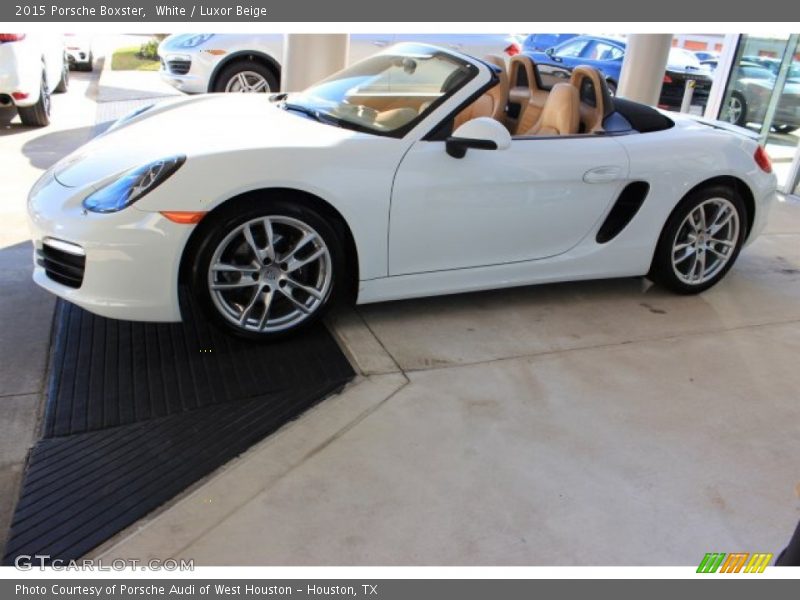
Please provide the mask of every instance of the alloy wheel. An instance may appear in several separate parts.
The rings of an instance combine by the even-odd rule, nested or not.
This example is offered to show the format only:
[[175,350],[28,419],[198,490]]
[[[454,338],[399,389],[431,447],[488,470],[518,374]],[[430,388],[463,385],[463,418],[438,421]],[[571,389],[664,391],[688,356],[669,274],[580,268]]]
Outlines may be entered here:
[[325,302],[331,291],[332,283],[332,261],[330,252],[322,236],[305,222],[286,216],[274,215],[252,219],[234,228],[218,245],[213,254],[208,271],[208,288],[214,305],[221,315],[237,328],[260,333],[272,333],[286,330],[297,326],[312,316]]
[[740,99],[733,94],[729,99],[727,105],[727,121],[734,124],[739,124],[744,108]]
[[673,271],[680,281],[689,285],[700,285],[715,277],[725,266],[734,254],[739,240],[740,220],[739,214],[733,203],[727,199],[718,197],[706,200],[692,209],[682,222],[673,241],[671,259]]
[[225,88],[225,92],[240,93],[267,93],[271,91],[269,83],[264,76],[254,71],[245,70],[239,72],[228,80]]

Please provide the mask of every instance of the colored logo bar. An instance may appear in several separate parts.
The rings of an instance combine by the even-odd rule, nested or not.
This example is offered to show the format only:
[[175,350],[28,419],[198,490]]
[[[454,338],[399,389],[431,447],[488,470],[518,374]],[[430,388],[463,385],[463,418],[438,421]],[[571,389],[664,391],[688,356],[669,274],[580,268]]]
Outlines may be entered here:
[[706,553],[699,565],[696,572],[699,573],[763,573],[773,557],[773,553]]

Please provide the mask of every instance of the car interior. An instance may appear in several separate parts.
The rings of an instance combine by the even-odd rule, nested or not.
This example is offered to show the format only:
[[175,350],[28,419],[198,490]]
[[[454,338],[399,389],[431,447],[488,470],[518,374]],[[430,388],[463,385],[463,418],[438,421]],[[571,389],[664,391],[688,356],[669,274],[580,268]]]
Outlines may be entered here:
[[[602,73],[589,65],[578,66],[572,69],[560,68],[542,74],[534,60],[527,55],[517,54],[507,63],[505,58],[498,55],[488,55],[482,61],[497,75],[495,84],[458,112],[447,125],[447,135],[467,122],[480,117],[489,117],[504,125],[512,137],[521,139],[538,137],[612,135],[663,130],[673,126],[672,121],[654,108],[612,97]],[[381,131],[395,131],[418,118],[449,89],[463,78],[464,71],[456,69],[442,85],[435,72],[430,76],[431,84],[428,89],[417,82],[404,88],[401,73],[413,74],[423,68],[433,71],[431,65],[404,59],[399,61],[391,76],[384,75],[378,83],[370,81],[368,85],[348,89],[346,100],[333,109],[333,115]]]
[[505,61],[501,56],[489,55],[484,60],[497,74],[497,83],[454,117],[453,131],[469,120],[480,117],[490,117],[503,124],[515,138],[634,133],[664,130],[674,125],[671,120],[652,107],[614,98],[610,92],[604,78],[597,69],[587,66],[578,66],[549,88],[543,86],[535,62],[526,55],[512,56],[507,71]]

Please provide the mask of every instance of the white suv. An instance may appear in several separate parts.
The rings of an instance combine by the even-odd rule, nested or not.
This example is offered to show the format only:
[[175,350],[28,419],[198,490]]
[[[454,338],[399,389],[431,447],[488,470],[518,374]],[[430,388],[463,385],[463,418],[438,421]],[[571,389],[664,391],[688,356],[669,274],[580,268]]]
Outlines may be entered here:
[[61,36],[38,34],[7,34],[0,34],[0,107],[15,106],[24,125],[33,126],[44,126],[50,123],[50,92],[63,92],[67,91],[69,74]]
[[[279,92],[284,34],[177,34],[169,36],[160,44],[158,52],[161,59],[161,75],[163,80],[185,93],[224,92]],[[506,34],[351,34],[348,59],[351,64],[369,56],[396,42],[409,41],[439,45],[479,57],[489,54],[500,54],[509,57],[519,52],[521,45],[516,37]]]

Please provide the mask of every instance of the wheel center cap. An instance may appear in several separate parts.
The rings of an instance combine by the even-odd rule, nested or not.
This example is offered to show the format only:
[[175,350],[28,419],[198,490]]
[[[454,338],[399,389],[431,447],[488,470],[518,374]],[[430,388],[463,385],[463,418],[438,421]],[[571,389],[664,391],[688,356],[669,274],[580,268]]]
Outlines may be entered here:
[[263,268],[261,272],[261,279],[270,282],[276,282],[280,277],[280,272],[278,268],[272,266],[268,266]]

